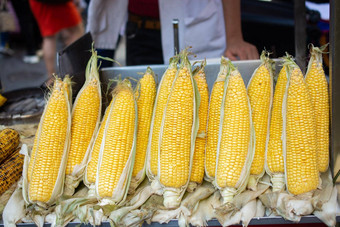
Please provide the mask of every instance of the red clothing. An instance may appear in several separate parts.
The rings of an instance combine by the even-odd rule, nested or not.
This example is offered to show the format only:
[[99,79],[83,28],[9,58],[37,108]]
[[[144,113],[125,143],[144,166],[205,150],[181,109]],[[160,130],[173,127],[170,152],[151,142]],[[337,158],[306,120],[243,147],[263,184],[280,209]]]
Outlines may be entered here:
[[66,3],[60,4],[51,4],[39,2],[35,0],[30,0],[31,9],[38,23],[41,34],[43,37],[56,35],[60,30],[78,25],[82,20],[80,15],[76,7],[72,1]]
[[156,19],[159,19],[159,9],[158,0],[129,0],[128,9],[129,12],[142,17],[148,17]]

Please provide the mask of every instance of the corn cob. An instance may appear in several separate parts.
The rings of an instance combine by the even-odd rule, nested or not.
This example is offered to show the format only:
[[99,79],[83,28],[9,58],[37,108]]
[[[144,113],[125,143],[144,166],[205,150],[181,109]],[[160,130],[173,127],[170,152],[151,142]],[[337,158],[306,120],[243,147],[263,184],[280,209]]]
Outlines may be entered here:
[[[71,78],[67,74],[63,80],[63,86],[67,94],[68,99],[71,107],[72,99],[72,85]],[[37,145],[38,134],[40,129],[39,128],[41,124],[39,122],[38,128],[35,134],[33,146],[30,157],[35,157]],[[32,174],[33,162],[29,162],[28,170],[27,175],[27,181],[30,182],[30,178]]]
[[178,71],[169,95],[168,101],[165,108],[164,117],[160,134],[159,168],[158,172],[159,180],[164,189],[164,206],[168,208],[173,208],[179,206],[181,199],[190,179],[190,174],[196,135],[198,127],[197,126],[198,110],[199,100],[196,101],[197,88],[192,77],[191,66],[186,54],[185,50],[182,54],[182,62]]
[[110,198],[113,202],[118,203],[122,201],[126,195],[129,185],[132,172],[135,154],[137,123],[137,108],[133,92],[129,81],[125,80],[119,83],[115,89],[112,104],[105,127],[98,164],[98,169],[96,181],[96,193],[99,198]]
[[193,157],[193,161],[190,180],[187,191],[193,191],[197,186],[197,184],[201,184],[203,180],[204,176],[204,162],[205,154],[207,122],[208,113],[209,97],[209,93],[208,86],[204,69],[206,62],[204,61],[201,66],[202,67],[197,68],[197,71],[194,71],[194,79],[197,85],[198,90],[200,95],[200,102],[198,115],[199,119],[199,127],[197,137],[195,143],[195,148]]
[[329,100],[328,85],[323,68],[322,59],[322,52],[325,47],[318,48],[313,46],[311,48],[311,57],[309,62],[307,71],[305,79],[310,93],[314,110],[316,123],[317,137],[317,159],[318,169],[320,172],[324,172],[328,169],[329,159]]
[[150,131],[150,135],[147,153],[147,166],[146,173],[150,180],[157,176],[158,170],[158,158],[159,142],[159,138],[162,120],[164,111],[170,91],[177,71],[177,65],[179,58],[176,56],[169,60],[170,61],[168,69],[165,72],[160,82],[155,101]]
[[[23,196],[28,203],[34,203],[51,205],[62,193],[66,160],[67,157],[70,125],[70,106],[63,82],[58,78],[56,78],[52,92],[46,105],[40,123],[38,130],[36,142],[34,146],[36,150],[33,154],[30,159],[31,170],[28,185],[24,185]],[[28,166],[23,167],[28,169]]]
[[18,147],[0,166],[0,195],[1,195],[6,191],[8,190],[11,185],[18,181],[21,176],[23,165],[24,160],[24,156],[19,153],[20,149]]
[[70,196],[74,193],[74,189],[78,186],[80,177],[81,177],[87,160],[89,148],[93,142],[100,121],[101,111],[101,92],[97,62],[98,61],[96,52],[92,50],[92,56],[88,63],[86,70],[86,79],[84,84],[77,96],[72,111],[72,119],[71,130],[70,147],[66,169],[66,173],[65,190],[64,194]]
[[224,203],[230,202],[235,194],[243,190],[248,182],[248,178],[253,155],[253,149],[252,145],[253,139],[253,133],[251,115],[251,109],[247,94],[246,88],[243,80],[239,72],[230,62],[231,71],[226,80],[224,95],[221,111],[221,127],[219,133],[218,146],[216,164],[216,172],[215,181],[216,185],[220,190]]
[[220,71],[214,84],[212,89],[211,94],[209,105],[208,117],[207,136],[206,148],[205,157],[205,172],[208,180],[212,181],[215,177],[216,161],[217,147],[219,134],[220,120],[222,102],[225,82],[227,74],[229,69],[228,62],[223,56],[221,62]]
[[[271,176],[271,180],[273,184],[273,191],[280,191],[284,188],[285,184],[284,179],[284,159],[282,149],[282,113],[282,107],[284,94],[286,89],[287,79],[287,72],[285,64],[280,71],[275,88],[275,91],[273,101],[273,106],[271,114],[271,118],[270,127],[268,146],[266,154],[266,165],[268,174]],[[286,57],[289,59],[289,56]]]
[[251,107],[252,118],[255,131],[255,151],[253,161],[251,166],[250,175],[248,186],[251,189],[255,191],[258,179],[263,176],[264,172],[265,155],[266,147],[269,136],[270,115],[272,102],[273,91],[272,62],[267,55],[269,55],[267,52],[263,51],[261,55],[261,59],[262,63],[255,71],[250,80],[248,84],[248,94]]
[[288,83],[284,97],[283,110],[283,151],[285,159],[285,163],[286,183],[288,191],[293,194],[297,195],[315,190],[319,184],[319,179],[317,165],[317,157],[316,150],[317,146],[316,129],[312,101],[301,71],[295,63],[291,62],[289,66]]
[[136,156],[132,176],[132,180],[130,186],[131,190],[135,189],[144,178],[145,176],[145,160],[151,123],[154,104],[155,99],[156,95],[156,86],[155,77],[154,73],[150,67],[148,67],[146,72],[143,77],[139,83],[141,89],[136,92],[138,115],[137,143],[136,148]]
[[112,100],[110,104],[108,107],[107,107],[99,129],[95,138],[95,140],[90,150],[89,159],[85,170],[84,179],[84,183],[88,186],[90,190],[89,192],[89,196],[94,196],[95,190],[95,186],[97,171],[100,149],[104,134],[106,122],[112,105]]
[[18,146],[20,141],[20,137],[18,132],[13,129],[9,128],[4,128],[0,133],[0,163],[1,163],[8,157],[13,153]]

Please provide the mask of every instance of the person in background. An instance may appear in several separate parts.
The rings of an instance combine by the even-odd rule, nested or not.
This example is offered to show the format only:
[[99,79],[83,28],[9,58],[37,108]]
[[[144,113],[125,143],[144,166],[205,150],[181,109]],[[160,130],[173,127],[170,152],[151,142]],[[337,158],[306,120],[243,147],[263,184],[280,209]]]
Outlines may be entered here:
[[[86,31],[90,32],[93,39],[95,47],[97,51],[98,55],[105,57],[114,58],[115,50],[117,46],[120,35],[123,35],[123,31],[125,26],[126,21],[127,13],[128,0],[91,0],[88,7],[87,24]],[[101,61],[100,59],[101,63],[101,67],[108,67],[113,66],[113,63],[109,61]]]
[[38,63],[40,59],[37,53],[40,48],[42,39],[37,23],[33,15],[29,4],[29,0],[12,0],[12,4],[20,24],[20,29],[24,39],[25,43],[26,50],[26,54],[22,60],[26,63],[32,63],[30,64]]
[[76,5],[73,1],[69,1],[62,3],[47,3],[41,0],[30,0],[30,5],[39,27],[43,40],[42,51],[43,49],[43,56],[45,63],[48,75],[48,79],[43,87],[45,86],[49,86],[53,83],[54,79],[52,74],[56,72],[55,66],[57,49],[56,51],[57,36],[60,32],[64,43],[67,47],[69,45],[78,39],[84,34],[84,30],[81,17]]
[[[191,46],[191,51],[198,57],[195,59],[214,58],[218,58],[223,55],[232,60],[236,60],[259,59],[258,51],[254,45],[244,41],[242,34],[241,23],[240,0],[131,0],[127,1],[119,0],[114,1],[106,0],[92,0],[90,4],[89,14],[89,30],[93,36],[98,48],[97,40],[117,40],[118,34],[125,25],[124,19],[128,18],[125,31],[126,35],[126,65],[133,65],[167,64],[169,59],[174,53],[174,46],[172,20],[179,19],[179,44],[181,49]],[[91,11],[92,12],[101,16],[101,20],[94,20],[98,18],[90,15]],[[109,48],[114,49],[115,41],[111,47]]]

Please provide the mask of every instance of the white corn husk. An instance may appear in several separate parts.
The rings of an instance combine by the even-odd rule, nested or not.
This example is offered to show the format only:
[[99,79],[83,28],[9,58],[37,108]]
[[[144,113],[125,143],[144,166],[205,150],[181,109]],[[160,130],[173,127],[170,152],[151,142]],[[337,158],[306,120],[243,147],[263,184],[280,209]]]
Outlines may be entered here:
[[[62,81],[60,79],[56,78],[54,87],[52,91],[53,94],[54,89],[61,89],[67,101],[68,111],[68,123],[66,128],[67,132],[65,138],[63,139],[64,143],[64,150],[62,158],[60,163],[57,180],[56,180],[52,194],[52,195],[49,201],[45,203],[41,202],[35,202],[33,203],[29,200],[27,175],[28,167],[30,160],[30,156],[26,146],[22,146],[20,153],[25,155],[23,171],[23,183],[22,187],[23,197],[27,205],[33,205],[39,210],[41,208],[46,209],[54,205],[58,198],[62,195],[64,182],[65,172],[66,165],[69,147],[70,128],[71,124],[71,116],[70,103],[68,102],[69,98]],[[50,100],[48,100],[41,118],[37,134],[38,138],[37,151],[38,153],[39,143],[39,138],[40,138],[42,122],[44,121],[46,111],[49,106]]]
[[[270,120],[273,100],[273,66],[272,68],[273,61],[268,58],[270,57],[265,55],[269,55],[269,53],[265,51],[263,51],[261,55],[261,61],[262,61],[261,65],[257,68],[256,68],[251,77],[248,83],[247,88],[247,92],[256,74],[260,67],[264,65],[268,70],[270,74],[270,100],[269,109],[268,109],[264,111],[268,111],[267,128],[266,142],[265,153],[266,155],[268,145],[269,137]],[[260,174],[256,175],[250,174],[248,183],[247,187],[252,190],[256,190],[256,186],[260,178],[264,175],[265,171],[265,161],[266,163],[265,159],[263,165],[263,170]],[[254,156],[256,156],[256,154],[254,151]],[[255,131],[255,137],[257,136]]]
[[21,182],[22,184],[22,178],[19,182],[17,187],[9,199],[3,211],[3,220],[4,226],[13,227],[15,227],[17,222],[19,222],[26,216],[25,203],[22,192],[22,187]]
[[189,223],[194,226],[208,226],[207,222],[215,218],[219,219],[222,217],[219,217],[216,213],[214,208],[216,207],[220,207],[222,205],[221,200],[221,196],[218,190],[216,192],[206,199],[199,202],[197,207],[191,216],[190,215]]
[[180,205],[177,209],[158,209],[152,219],[154,222],[163,223],[167,223],[173,219],[178,219],[178,221],[180,226],[188,226],[190,218],[196,210],[200,201],[204,200],[211,196],[216,190],[211,183],[207,182],[203,182],[203,184],[197,187],[195,191],[191,192],[186,192]]
[[5,192],[0,196],[0,215],[2,214],[5,207],[11,196],[14,192],[16,189],[18,185],[17,181],[16,183],[13,183],[11,187]]
[[224,94],[221,109],[221,113],[218,144],[217,151],[215,177],[213,183],[220,191],[225,204],[231,202],[234,196],[242,192],[246,187],[248,182],[250,171],[251,164],[254,156],[255,134],[254,128],[252,122],[251,113],[251,109],[249,99],[248,100],[249,116],[250,120],[249,131],[249,143],[247,157],[243,166],[243,169],[238,182],[236,188],[226,187],[222,188],[217,185],[217,173],[219,158],[222,136],[224,116],[224,108],[226,96],[227,89],[229,84],[229,80],[231,76],[236,76],[240,72],[231,64],[233,63],[229,62],[230,71],[229,71],[225,82],[224,89]]
[[[221,58],[220,69],[219,74],[218,74],[215,82],[214,85],[214,87],[216,83],[221,81],[225,82],[230,69],[229,70],[229,65],[227,60],[222,56]],[[204,179],[207,181],[211,182],[214,181],[215,176],[210,176],[207,170],[206,163],[206,160],[205,162],[205,175]],[[213,108],[209,105],[212,101],[213,96],[210,96],[209,103],[208,117],[207,134],[207,140],[209,136],[209,132],[208,128],[209,126],[209,122],[210,108]],[[205,154],[205,161],[206,159],[207,160],[206,156],[206,152]],[[219,108],[222,108],[222,104],[221,107]],[[218,141],[215,142],[218,143]],[[213,87],[212,90],[214,89]]]
[[[160,134],[160,140],[158,152],[158,172],[157,179],[162,186],[163,190],[164,202],[164,206],[168,208],[175,208],[179,206],[190,180],[194,149],[195,149],[195,142],[197,134],[199,124],[198,119],[198,112],[200,101],[200,97],[196,82],[193,78],[191,67],[190,63],[187,56],[187,53],[184,53],[181,59],[182,62],[178,71],[177,72],[175,79],[173,83],[164,112]],[[164,126],[165,120],[168,113],[167,108],[172,93],[178,77],[179,73],[183,67],[187,67],[189,71],[190,75],[191,84],[193,91],[193,108],[192,112],[193,114],[193,118],[191,134],[191,145],[190,152],[189,173],[188,178],[186,184],[179,188],[167,187],[161,184],[160,180],[161,174],[161,158],[160,149],[162,142]]]
[[[89,155],[91,151],[92,145],[94,143],[95,139],[99,126],[101,114],[102,104],[102,97],[100,83],[99,74],[97,64],[98,59],[97,54],[93,49],[92,51],[92,55],[87,65],[85,75],[85,82],[81,89],[78,93],[73,106],[72,113],[72,120],[74,115],[75,109],[74,107],[76,107],[79,99],[90,82],[94,80],[97,82],[97,88],[100,102],[99,106],[97,119],[95,128],[90,141],[84,157],[81,163],[75,166],[71,174],[66,175],[65,181],[64,192],[64,196],[73,196],[75,189],[79,184],[82,179],[84,172],[86,166],[88,162]],[[73,95],[70,95],[71,100]]]

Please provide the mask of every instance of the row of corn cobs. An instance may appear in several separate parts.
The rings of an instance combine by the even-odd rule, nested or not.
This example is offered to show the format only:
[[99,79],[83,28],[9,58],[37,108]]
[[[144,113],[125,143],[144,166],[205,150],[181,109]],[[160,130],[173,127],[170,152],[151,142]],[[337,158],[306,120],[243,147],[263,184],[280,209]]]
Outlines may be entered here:
[[[284,64],[278,77],[274,93],[272,62],[264,51],[261,57],[262,63],[255,71],[246,87],[241,75],[231,62],[222,57],[220,71],[211,92],[210,98],[204,71],[204,62],[193,71],[187,57],[188,53],[185,49],[180,55],[173,57],[157,88],[153,72],[149,67],[134,91],[129,80],[118,81],[112,95],[112,100],[100,122],[102,97],[97,66],[97,56],[94,51],[86,70],[86,80],[71,109],[71,84],[68,77],[63,81],[57,78],[38,127],[32,152],[24,166],[23,197],[27,204],[46,209],[62,201],[65,207],[71,201],[79,207],[85,204],[81,197],[75,200],[73,195],[81,180],[87,187],[87,213],[102,213],[96,221],[90,214],[80,217],[73,212],[74,218],[97,224],[104,220],[110,220],[119,225],[131,225],[134,215],[152,195],[162,195],[162,204],[158,207],[170,218],[185,218],[181,224],[204,225],[209,218],[196,222],[191,218],[207,198],[219,198],[207,207],[222,224],[226,225],[245,204],[237,206],[237,196],[252,193],[252,201],[258,201],[259,194],[282,193],[292,196],[305,195],[301,201],[311,201],[320,184],[319,174],[328,170],[329,122],[329,101],[328,86],[322,67],[322,50],[312,47],[310,61],[305,79],[299,68],[289,56],[283,60]],[[146,215],[133,224],[145,220],[165,222],[155,217],[163,212],[154,209],[152,215]],[[305,213],[296,212],[293,219],[281,214],[279,207],[266,207],[292,221]],[[264,189],[259,186],[269,174],[272,183]],[[59,221],[66,214],[56,210]],[[183,202],[196,201],[190,208]],[[241,216],[237,221],[247,225]],[[145,184],[140,186],[146,175]],[[176,210],[176,216],[169,215]],[[191,212],[183,212],[184,207]]]

